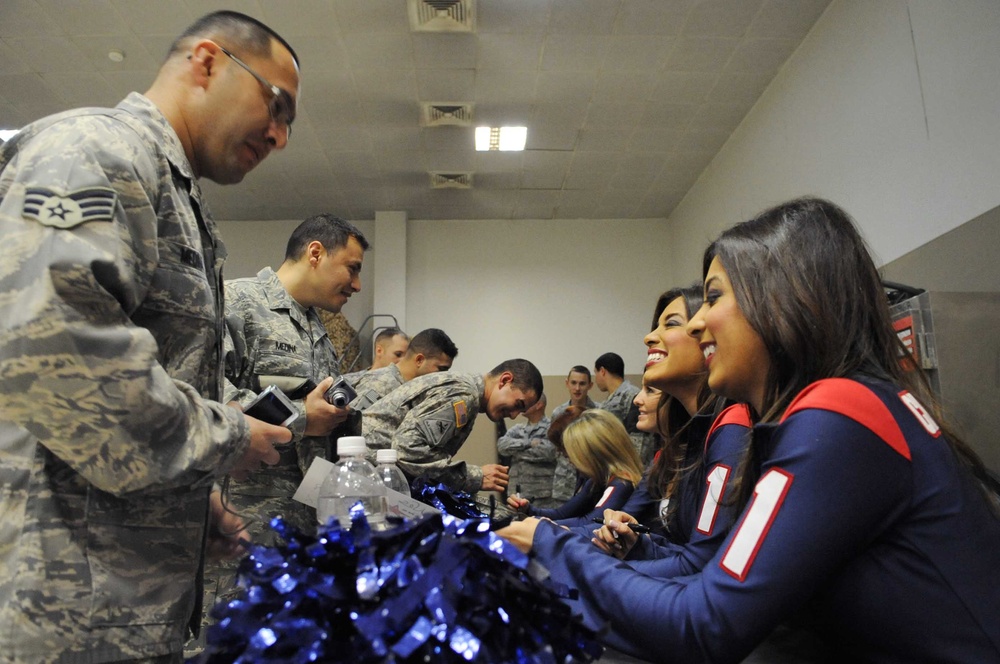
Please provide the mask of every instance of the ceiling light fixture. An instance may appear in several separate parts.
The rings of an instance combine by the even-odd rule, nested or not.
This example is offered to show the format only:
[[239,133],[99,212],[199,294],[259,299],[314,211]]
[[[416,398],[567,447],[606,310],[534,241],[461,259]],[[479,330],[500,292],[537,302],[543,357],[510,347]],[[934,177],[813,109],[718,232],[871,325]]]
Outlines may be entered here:
[[108,52],[108,57],[112,62],[119,63],[123,62],[125,59],[125,54],[123,50],[117,49],[113,49]]
[[523,151],[526,143],[527,127],[477,127],[475,133],[476,151]]

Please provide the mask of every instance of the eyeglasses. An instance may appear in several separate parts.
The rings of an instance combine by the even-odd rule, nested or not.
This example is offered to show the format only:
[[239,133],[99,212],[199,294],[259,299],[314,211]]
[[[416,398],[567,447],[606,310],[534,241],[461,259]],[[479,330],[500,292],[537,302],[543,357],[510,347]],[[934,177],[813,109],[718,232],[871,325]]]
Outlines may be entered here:
[[268,81],[256,72],[247,64],[224,47],[219,45],[220,50],[253,76],[270,92],[272,96],[268,104],[268,110],[273,121],[286,127],[287,135],[290,139],[291,131],[291,126],[295,118],[295,104],[290,94],[286,91]]

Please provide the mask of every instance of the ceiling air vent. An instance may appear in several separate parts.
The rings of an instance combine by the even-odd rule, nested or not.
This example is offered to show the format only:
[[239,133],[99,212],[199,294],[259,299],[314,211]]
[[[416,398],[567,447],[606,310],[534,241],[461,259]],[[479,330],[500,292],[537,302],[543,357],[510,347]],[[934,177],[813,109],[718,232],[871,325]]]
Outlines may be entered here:
[[471,189],[472,185],[472,172],[453,173],[437,172],[430,172],[431,184],[431,189],[445,189],[449,188],[464,189]]
[[472,103],[429,102],[422,104],[423,109],[421,121],[423,126],[440,126],[447,125],[472,126],[473,107]]
[[416,31],[441,32],[475,32],[475,0],[408,0],[411,30]]

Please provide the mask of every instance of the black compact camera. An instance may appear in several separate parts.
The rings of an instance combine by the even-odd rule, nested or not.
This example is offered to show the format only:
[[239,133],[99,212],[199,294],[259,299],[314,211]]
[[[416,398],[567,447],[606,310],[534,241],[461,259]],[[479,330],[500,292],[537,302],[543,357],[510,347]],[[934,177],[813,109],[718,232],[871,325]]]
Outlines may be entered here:
[[343,376],[339,376],[325,394],[325,400],[332,405],[343,408],[356,398],[357,394],[354,389]]
[[250,416],[268,423],[286,427],[299,416],[292,403],[278,387],[271,385],[258,394],[256,398],[245,407],[244,413]]

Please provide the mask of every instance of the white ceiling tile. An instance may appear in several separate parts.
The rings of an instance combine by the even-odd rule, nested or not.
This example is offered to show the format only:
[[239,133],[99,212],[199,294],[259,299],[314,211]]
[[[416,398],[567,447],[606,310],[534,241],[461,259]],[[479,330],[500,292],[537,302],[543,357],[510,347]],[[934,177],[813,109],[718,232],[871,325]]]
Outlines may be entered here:
[[692,104],[684,104],[649,102],[644,107],[641,122],[644,126],[665,129],[684,129],[693,116],[697,106]]
[[801,39],[812,27],[829,4],[830,0],[765,0],[764,4],[752,22],[747,32],[748,37],[783,37]]
[[595,102],[611,102],[646,101],[650,96],[651,82],[654,76],[653,72],[631,71],[612,71],[604,70],[599,77],[594,92],[593,98]]
[[798,41],[787,39],[755,39],[745,41],[739,45],[725,68],[725,72],[776,72],[788,58],[798,45]]
[[367,122],[372,125],[385,126],[400,126],[413,127],[419,125],[420,107],[415,101],[383,102],[370,101],[361,103]]
[[540,68],[541,58],[542,36],[537,34],[480,34],[478,38],[478,66],[481,71],[497,69],[536,71]]
[[537,104],[584,105],[592,99],[595,82],[595,74],[591,72],[542,72],[538,76],[535,93]]
[[32,70],[28,63],[30,62],[18,48],[8,44],[5,40],[0,40],[0,75],[11,74],[21,74],[30,73]]
[[432,69],[418,69],[416,73],[419,99],[423,101],[450,100],[469,100],[474,98],[475,80],[475,70],[471,69],[452,70]]
[[501,102],[513,99],[531,98],[536,85],[537,72],[533,71],[499,70],[494,69],[490,70],[481,70],[476,73],[475,86],[473,97],[485,103],[494,102]]
[[607,35],[611,34],[621,0],[557,0],[552,4],[549,22],[549,34]]
[[[261,18],[288,38],[302,59],[303,99],[291,146],[270,157],[238,186],[206,190],[218,213],[251,218],[303,218],[323,205],[345,215],[373,215],[375,209],[402,209],[413,219],[488,218],[646,217],[669,213],[709,162],[826,5],[825,0],[490,0],[478,2],[477,34],[410,33],[404,0],[86,0],[0,0],[0,122],[20,124],[71,105],[115,103],[131,90],[146,90],[175,36],[198,16],[224,6]],[[528,127],[528,150],[521,153],[475,153],[471,128],[421,128],[421,102],[467,102],[473,104],[475,124],[523,124]],[[471,191],[431,192],[428,171],[473,171],[475,186]],[[126,50],[127,61],[115,67],[106,56],[111,47]]]
[[616,36],[608,38],[608,46],[603,66],[604,70],[659,70],[665,63],[668,55],[674,44],[674,38],[655,36]]
[[334,4],[341,28],[346,33],[405,33],[409,31],[409,22],[406,3],[401,0],[337,0]]
[[[84,53],[96,71],[118,71],[131,70],[146,71],[152,74],[158,69],[162,61],[162,55],[158,53],[155,57],[147,51],[142,40],[134,35],[126,34],[116,35],[87,35],[71,38],[72,42]],[[113,50],[124,52],[125,58],[123,62],[115,62],[108,58],[108,53]]]
[[21,38],[59,35],[61,31],[57,22],[50,17],[34,0],[3,0],[0,4],[0,38],[17,37]]
[[627,149],[632,131],[627,129],[598,128],[600,129],[585,129],[580,132],[577,145],[577,149],[585,151],[612,152],[621,152]]
[[297,37],[305,35],[328,35],[339,33],[339,23],[334,8],[335,4],[325,0],[283,0],[279,2],[261,2],[262,14],[257,17],[282,36],[298,53]]
[[526,150],[546,150],[571,151],[577,143],[579,130],[577,125],[542,123],[530,123],[526,144]]
[[761,95],[773,78],[773,73],[724,73],[719,75],[717,83],[704,101],[719,103],[733,102],[753,104]]
[[342,38],[347,62],[357,69],[400,68],[414,68],[414,58],[412,41],[409,33],[397,34],[373,34],[346,32]]
[[397,102],[410,101],[417,98],[417,92],[416,71],[412,69],[366,69],[355,71],[353,76],[359,98],[363,100],[376,100]]
[[607,37],[602,37],[555,34],[548,37],[543,44],[541,68],[546,71],[585,71],[597,69],[603,61],[607,46]]
[[85,2],[67,2],[63,0],[37,0],[39,4],[52,20],[60,27],[63,32],[80,35],[93,34],[121,34],[128,30],[127,26],[109,0],[89,0]]
[[186,4],[174,1],[168,2],[152,2],[148,0],[110,0],[112,4],[127,25],[131,27],[133,33],[141,36],[151,34],[168,35],[175,38],[201,15],[208,13],[208,8],[197,12],[192,11]]
[[64,99],[68,107],[92,106],[107,107],[112,107],[120,101],[120,97],[101,74],[94,72],[53,72],[41,75],[44,81]]
[[36,36],[27,38],[6,38],[6,43],[17,52],[21,59],[29,64],[30,70],[34,72],[51,72],[94,71],[95,67],[84,53],[76,44],[61,37]]
[[687,17],[683,33],[688,36],[719,37],[742,37],[746,32],[748,27],[762,5],[762,0],[701,0],[692,8]]
[[645,103],[622,103],[609,102],[605,103],[590,103],[584,129],[632,127],[643,118]]
[[623,0],[615,28],[615,34],[626,35],[649,35],[676,36],[680,34],[691,7],[695,4],[695,0]]
[[465,150],[474,154],[474,128],[470,127],[448,126],[428,127],[421,130],[421,138],[424,149],[429,151],[448,150]]
[[673,71],[701,72],[718,72],[722,70],[739,43],[737,39],[701,37],[682,37],[677,40],[673,49],[667,59],[666,68]]
[[429,34],[413,33],[412,38],[415,66],[419,69],[433,68],[438,69],[475,69],[477,61],[477,37],[472,34]]
[[644,152],[668,152],[674,149],[678,141],[683,134],[682,130],[656,129],[643,126],[635,130],[630,137],[628,149],[632,152],[640,154]]
[[550,12],[551,0],[533,0],[529,3],[519,0],[489,0],[485,2],[477,2],[477,30],[482,35],[498,33],[512,34],[538,34],[546,32],[548,25],[548,19]]
[[666,71],[660,73],[653,85],[650,99],[655,102],[668,103],[696,104],[705,100],[716,85],[720,75],[714,73],[694,72]]

